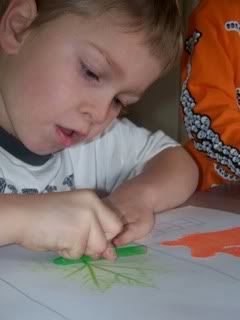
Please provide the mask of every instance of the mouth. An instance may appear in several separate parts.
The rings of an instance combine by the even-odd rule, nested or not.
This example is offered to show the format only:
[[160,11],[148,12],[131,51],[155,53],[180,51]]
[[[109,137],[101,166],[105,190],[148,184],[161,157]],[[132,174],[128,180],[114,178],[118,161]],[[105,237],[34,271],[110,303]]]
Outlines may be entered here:
[[57,125],[56,127],[56,131],[58,142],[65,147],[69,147],[77,143],[77,142],[84,141],[82,140],[86,139],[87,135],[81,132],[77,131]]

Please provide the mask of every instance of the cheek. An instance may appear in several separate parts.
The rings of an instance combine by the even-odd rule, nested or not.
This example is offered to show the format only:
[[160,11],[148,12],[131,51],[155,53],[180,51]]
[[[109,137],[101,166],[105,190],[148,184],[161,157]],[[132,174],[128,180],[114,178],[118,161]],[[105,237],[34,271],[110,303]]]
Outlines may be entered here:
[[34,114],[38,114],[39,118],[46,118],[46,115],[51,118],[56,118],[58,114],[63,113],[68,109],[69,105],[73,105],[74,93],[74,83],[60,72],[58,73],[55,69],[43,70],[40,68],[33,68],[25,71],[24,75],[21,81],[21,90],[24,94],[26,105],[31,110],[28,110]]
[[90,139],[94,138],[95,137],[100,134],[111,125],[111,124],[118,116],[120,112],[115,109],[112,109],[109,113],[109,114],[106,120],[103,124],[99,125],[94,125],[90,133]]
[[103,130],[107,128],[119,115],[121,111],[121,110],[122,109],[113,107],[111,108],[110,108],[108,116],[104,124],[104,128]]

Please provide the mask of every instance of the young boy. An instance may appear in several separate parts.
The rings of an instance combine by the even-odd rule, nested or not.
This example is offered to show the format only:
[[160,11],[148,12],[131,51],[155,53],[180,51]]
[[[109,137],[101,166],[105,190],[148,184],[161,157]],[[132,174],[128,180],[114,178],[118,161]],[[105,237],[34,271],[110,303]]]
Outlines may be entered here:
[[183,68],[182,77],[183,81],[182,100],[182,106],[184,114],[184,121],[190,140],[187,144],[187,148],[199,165],[200,171],[199,189],[205,190],[217,185],[240,183],[240,140],[239,136],[240,124],[240,62],[239,58],[240,42],[240,2],[235,0],[202,0],[192,14],[189,26],[189,37],[186,42],[186,48],[183,60]]
[[[2,1],[0,27],[0,123],[1,127],[0,170],[1,177],[0,216],[0,245],[16,243],[33,250],[55,250],[64,257],[75,258],[85,253],[94,257],[102,255],[108,259],[114,259],[113,245],[122,245],[142,237],[153,227],[154,213],[177,206],[186,200],[195,189],[198,176],[197,167],[188,154],[170,138],[160,131],[153,134],[142,128],[138,128],[127,120],[115,120],[125,107],[138,101],[149,85],[171,66],[179,54],[181,34],[181,24],[176,2],[172,0],[158,1],[133,1],[89,0],[83,1],[12,0]],[[97,192],[106,192],[108,196],[100,200]]]

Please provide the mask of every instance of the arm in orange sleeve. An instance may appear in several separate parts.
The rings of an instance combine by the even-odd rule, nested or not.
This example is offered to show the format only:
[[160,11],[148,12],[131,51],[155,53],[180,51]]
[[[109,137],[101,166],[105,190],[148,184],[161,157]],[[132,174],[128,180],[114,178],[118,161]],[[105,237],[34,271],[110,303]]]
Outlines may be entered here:
[[[186,49],[183,57],[182,70],[182,83],[181,104],[183,112],[184,122],[190,140],[187,145],[187,148],[196,160],[200,168],[200,188],[205,189],[209,187],[213,184],[225,183],[229,183],[240,179],[240,113],[236,97],[235,71],[234,66],[231,60],[231,55],[227,50],[235,50],[237,55],[240,50],[240,40],[233,43],[228,42],[228,34],[224,26],[225,21],[218,18],[214,21],[202,14],[194,14],[190,22],[190,32],[192,36],[186,40]],[[235,43],[236,47],[232,47]]]

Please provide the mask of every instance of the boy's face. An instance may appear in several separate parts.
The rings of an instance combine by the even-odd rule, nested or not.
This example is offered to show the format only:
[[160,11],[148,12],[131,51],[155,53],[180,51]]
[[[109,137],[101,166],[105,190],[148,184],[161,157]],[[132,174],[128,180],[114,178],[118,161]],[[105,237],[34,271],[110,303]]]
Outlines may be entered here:
[[6,53],[1,53],[0,64],[2,71],[0,78],[0,125],[20,139],[28,149],[38,154],[48,154],[80,142],[86,142],[102,132],[118,115],[122,107],[137,102],[142,94],[150,84],[158,78],[160,73],[160,63],[157,58],[152,56],[148,47],[142,44],[143,38],[142,33],[127,33],[113,23],[113,18],[104,15],[96,19],[86,19],[73,15],[66,15],[41,26],[39,29],[30,31],[24,35],[24,39],[17,53],[10,55]]

